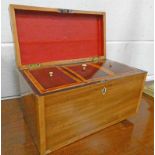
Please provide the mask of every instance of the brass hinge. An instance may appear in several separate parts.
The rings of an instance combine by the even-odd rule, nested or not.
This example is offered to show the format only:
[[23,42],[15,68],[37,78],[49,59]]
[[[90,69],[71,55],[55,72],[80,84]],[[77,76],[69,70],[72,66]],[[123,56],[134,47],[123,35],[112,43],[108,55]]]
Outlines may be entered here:
[[93,57],[92,60],[92,62],[96,63],[99,62],[99,58],[97,57]]
[[59,9],[60,13],[71,13],[72,11],[73,10],[67,9]]
[[30,64],[27,66],[31,69],[39,68],[40,66],[40,64]]

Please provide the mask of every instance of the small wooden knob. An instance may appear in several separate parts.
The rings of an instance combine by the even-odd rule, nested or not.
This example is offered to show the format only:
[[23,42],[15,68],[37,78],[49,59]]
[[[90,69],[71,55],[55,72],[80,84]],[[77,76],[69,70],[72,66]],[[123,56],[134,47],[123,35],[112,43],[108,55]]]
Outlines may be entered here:
[[49,76],[52,77],[53,76],[53,72],[49,72]]
[[86,70],[87,64],[82,64],[82,69],[85,70]]

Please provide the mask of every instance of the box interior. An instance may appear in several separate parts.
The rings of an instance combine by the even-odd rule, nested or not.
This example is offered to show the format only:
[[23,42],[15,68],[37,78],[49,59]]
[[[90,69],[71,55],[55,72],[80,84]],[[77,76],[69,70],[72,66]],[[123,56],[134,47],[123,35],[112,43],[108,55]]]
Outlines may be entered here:
[[[73,84],[77,84],[78,82],[60,70],[59,69],[59,68],[54,67],[51,67],[47,68],[39,69],[35,70],[31,70],[30,72],[35,79],[41,84],[44,89],[46,89],[55,88],[55,89],[61,86],[61,87],[65,87],[65,86]],[[49,74],[49,73],[53,72],[53,76],[51,78]]]
[[[68,66],[67,69],[69,69],[70,72],[77,74],[83,78],[83,79],[88,80],[93,80],[106,76],[107,76],[109,75],[105,72],[101,70],[100,69],[100,68],[92,66],[90,62],[88,65],[87,63],[87,66],[85,70],[83,70],[81,65],[76,65]],[[99,62],[97,65],[100,67]]]
[[[41,94],[53,91],[55,91],[68,88],[70,87],[79,86],[85,84],[91,83],[96,81],[96,82],[104,77],[108,77],[109,75],[107,72],[101,69],[101,65],[98,63],[95,64],[99,67],[96,67],[92,65],[95,63],[89,63],[86,68],[87,69],[83,70],[82,64],[78,64],[66,66],[59,66],[44,68],[36,69],[32,70],[28,70],[24,71],[24,73],[30,82],[32,82],[34,85],[37,84],[37,87],[36,87]],[[53,74],[51,77],[50,74],[48,74],[52,72]]]

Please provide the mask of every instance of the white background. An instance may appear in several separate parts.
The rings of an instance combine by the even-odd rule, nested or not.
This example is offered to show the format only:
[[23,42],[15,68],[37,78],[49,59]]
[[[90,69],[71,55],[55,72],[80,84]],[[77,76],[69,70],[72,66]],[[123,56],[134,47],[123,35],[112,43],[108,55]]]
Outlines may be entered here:
[[153,63],[153,9],[153,0],[30,0],[2,0],[2,36],[2,45],[1,49],[2,53],[2,78],[2,97],[5,98],[20,95],[19,89],[18,78],[16,71],[15,61],[14,54],[14,47],[10,25],[10,20],[8,8],[10,4],[19,4],[26,5],[41,6],[57,8],[63,8],[81,10],[101,11],[105,11],[107,16],[106,18],[107,20],[107,58],[111,59],[148,71],[148,79],[152,79],[154,74]]

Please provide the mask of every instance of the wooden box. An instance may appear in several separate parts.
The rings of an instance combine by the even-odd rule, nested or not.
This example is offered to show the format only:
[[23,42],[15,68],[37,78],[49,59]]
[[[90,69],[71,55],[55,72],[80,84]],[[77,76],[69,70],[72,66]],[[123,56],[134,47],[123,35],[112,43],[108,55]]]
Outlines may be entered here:
[[91,134],[125,119],[131,115],[136,113],[139,107],[144,83],[146,75],[146,72],[106,59],[106,52],[105,35],[106,31],[105,24],[105,13],[99,12],[78,11],[61,9],[55,9],[15,5],[10,5],[11,19],[16,52],[16,60],[19,73],[22,100],[21,105],[25,119],[35,143],[41,155],[47,154]]

